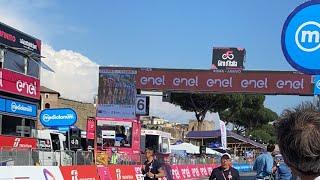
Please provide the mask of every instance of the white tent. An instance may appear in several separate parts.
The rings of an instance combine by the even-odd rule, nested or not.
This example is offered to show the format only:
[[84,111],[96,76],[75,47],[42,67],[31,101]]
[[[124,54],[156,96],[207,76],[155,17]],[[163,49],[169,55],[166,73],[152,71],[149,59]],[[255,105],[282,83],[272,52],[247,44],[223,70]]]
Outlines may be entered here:
[[[196,146],[192,144],[188,143],[180,143],[182,144],[175,145],[171,145],[171,149],[174,150],[185,150],[187,153],[192,154],[200,154],[199,146]],[[222,156],[220,155],[222,154],[209,148],[206,148],[206,153],[209,154]]]

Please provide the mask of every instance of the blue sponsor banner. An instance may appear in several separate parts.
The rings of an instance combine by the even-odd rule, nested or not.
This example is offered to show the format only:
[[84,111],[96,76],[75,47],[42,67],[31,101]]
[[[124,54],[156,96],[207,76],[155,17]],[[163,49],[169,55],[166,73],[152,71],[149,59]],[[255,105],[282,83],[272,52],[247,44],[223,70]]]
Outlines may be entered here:
[[6,107],[5,109],[5,99],[0,98],[0,111],[5,111]]
[[314,95],[320,95],[320,75],[318,75],[315,77],[314,86]]
[[68,108],[59,108],[55,109],[47,109],[43,110],[40,114],[40,121],[42,125],[46,127],[59,128],[64,128],[69,127],[75,124],[77,120],[77,116],[76,112],[72,109]]
[[30,116],[35,117],[37,116],[37,106],[33,104],[25,103],[17,101],[10,100],[6,99],[8,100],[5,100],[5,111],[10,113],[14,113],[14,114]]

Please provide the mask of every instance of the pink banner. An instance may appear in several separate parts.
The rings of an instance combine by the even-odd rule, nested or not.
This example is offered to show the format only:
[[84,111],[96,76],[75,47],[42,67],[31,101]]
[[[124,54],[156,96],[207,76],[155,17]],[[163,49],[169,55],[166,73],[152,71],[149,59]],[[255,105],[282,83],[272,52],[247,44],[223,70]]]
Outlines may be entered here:
[[40,80],[35,78],[18,73],[4,69],[0,69],[0,90],[3,91],[23,96],[29,97],[35,99],[40,99]]
[[87,129],[86,138],[89,139],[95,139],[95,135],[96,123],[94,118],[88,118],[87,121]]

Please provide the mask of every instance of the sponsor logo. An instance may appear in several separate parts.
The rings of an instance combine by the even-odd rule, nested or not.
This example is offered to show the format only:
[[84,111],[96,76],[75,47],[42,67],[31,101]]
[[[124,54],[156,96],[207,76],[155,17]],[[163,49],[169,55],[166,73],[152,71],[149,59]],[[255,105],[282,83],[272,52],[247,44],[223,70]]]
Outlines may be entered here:
[[[295,36],[295,42],[298,47],[303,51],[307,52],[311,52],[316,51],[320,49],[320,23],[313,21],[309,21],[300,25],[297,30]],[[314,30],[314,26],[318,28],[318,30]]]
[[7,40],[12,42],[16,42],[16,37],[13,35],[6,32],[2,30],[0,30],[0,37],[1,37]]
[[287,60],[293,67],[302,72],[308,74],[320,74],[320,65],[319,61],[320,51],[320,23],[318,13],[320,10],[320,1],[309,1],[302,4],[295,9],[290,15],[285,22],[283,27],[281,40],[282,48],[284,54]]
[[320,80],[318,80],[316,84],[317,89],[320,89]]
[[19,147],[19,144],[21,140],[20,138],[15,138],[13,146],[14,148]]
[[27,49],[33,50],[37,50],[37,44],[35,44],[26,40],[25,41],[22,37],[19,42],[24,45]]
[[18,111],[31,112],[29,113],[33,112],[32,106],[24,106],[20,104],[17,105],[15,102],[12,102],[11,105],[11,111],[14,112]]
[[230,59],[228,60],[233,60],[234,58],[234,56],[233,51],[227,51],[226,53],[222,54],[222,59],[225,60]]
[[66,120],[75,119],[74,114],[58,115],[54,115],[44,114],[43,117],[43,121],[45,122],[49,122],[51,120]]
[[47,169],[43,169],[43,173],[45,178],[45,180],[56,180],[56,179],[52,173]]
[[76,170],[71,170],[71,174],[72,180],[78,180],[78,171]]
[[37,85],[36,82],[28,84],[30,83],[26,82],[23,81],[19,80],[18,80],[16,83],[16,88],[18,92],[22,92],[25,88],[26,89],[26,93],[32,95],[37,95],[36,88]]

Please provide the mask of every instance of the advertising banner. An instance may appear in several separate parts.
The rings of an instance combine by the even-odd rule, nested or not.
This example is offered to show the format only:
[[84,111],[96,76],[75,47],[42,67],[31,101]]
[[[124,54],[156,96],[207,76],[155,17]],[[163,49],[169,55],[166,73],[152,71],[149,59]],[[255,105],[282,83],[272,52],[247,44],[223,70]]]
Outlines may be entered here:
[[227,148],[227,135],[226,126],[224,122],[220,120],[220,124],[221,138],[221,144],[223,149],[226,150]]
[[56,128],[61,127],[69,127],[75,124],[77,120],[77,115],[75,111],[73,109],[69,108],[58,108],[54,109],[46,109],[40,112],[40,120],[41,124],[45,127],[52,127]]
[[29,76],[24,75],[11,71],[4,69],[0,69],[0,91],[3,91],[27,97],[35,99],[40,99],[40,80]]
[[33,52],[39,55],[41,54],[41,42],[40,40],[30,36],[2,23],[0,23],[0,43],[1,43],[10,47],[16,48],[20,48],[25,49],[29,51]]
[[232,69],[236,69],[240,70],[244,69],[244,62],[246,53],[245,49],[241,48],[213,48],[212,63],[212,69],[225,70]]
[[313,96],[313,89],[312,76],[296,72],[280,71],[244,71],[240,73],[225,73],[213,72],[209,70],[197,70],[165,69],[152,69],[137,69],[136,82],[136,88],[143,90],[166,91],[198,92],[223,93],[246,93],[290,95],[304,95]]
[[6,136],[0,135],[0,147],[4,147],[21,148],[37,148],[37,139],[35,138],[20,137],[10,136]]
[[98,170],[96,166],[61,166],[60,169],[64,179],[73,180],[94,180],[100,180],[99,176],[98,175]]
[[136,174],[133,166],[121,165],[110,165],[109,167],[108,165],[109,172],[112,179],[113,180],[124,180],[122,179],[131,180],[135,180],[136,178]]
[[96,167],[98,168],[98,172],[100,179],[101,180],[112,180],[112,178],[110,174],[109,169],[108,167]]
[[37,116],[37,106],[33,104],[25,103],[17,101],[10,100],[6,99],[5,102],[6,106],[5,111],[11,113],[22,115],[30,116],[35,117]]
[[96,122],[94,118],[88,118],[87,121],[87,125],[86,132],[87,130],[86,137],[88,139],[94,139],[95,137],[96,126]]
[[61,180],[63,179],[62,175],[58,166],[2,166],[0,169],[1,179],[21,179],[40,180]]
[[115,117],[130,118],[134,118],[135,116],[136,91],[135,80],[136,71],[126,70],[118,70],[100,69],[99,74],[98,102],[97,111],[97,117]]

